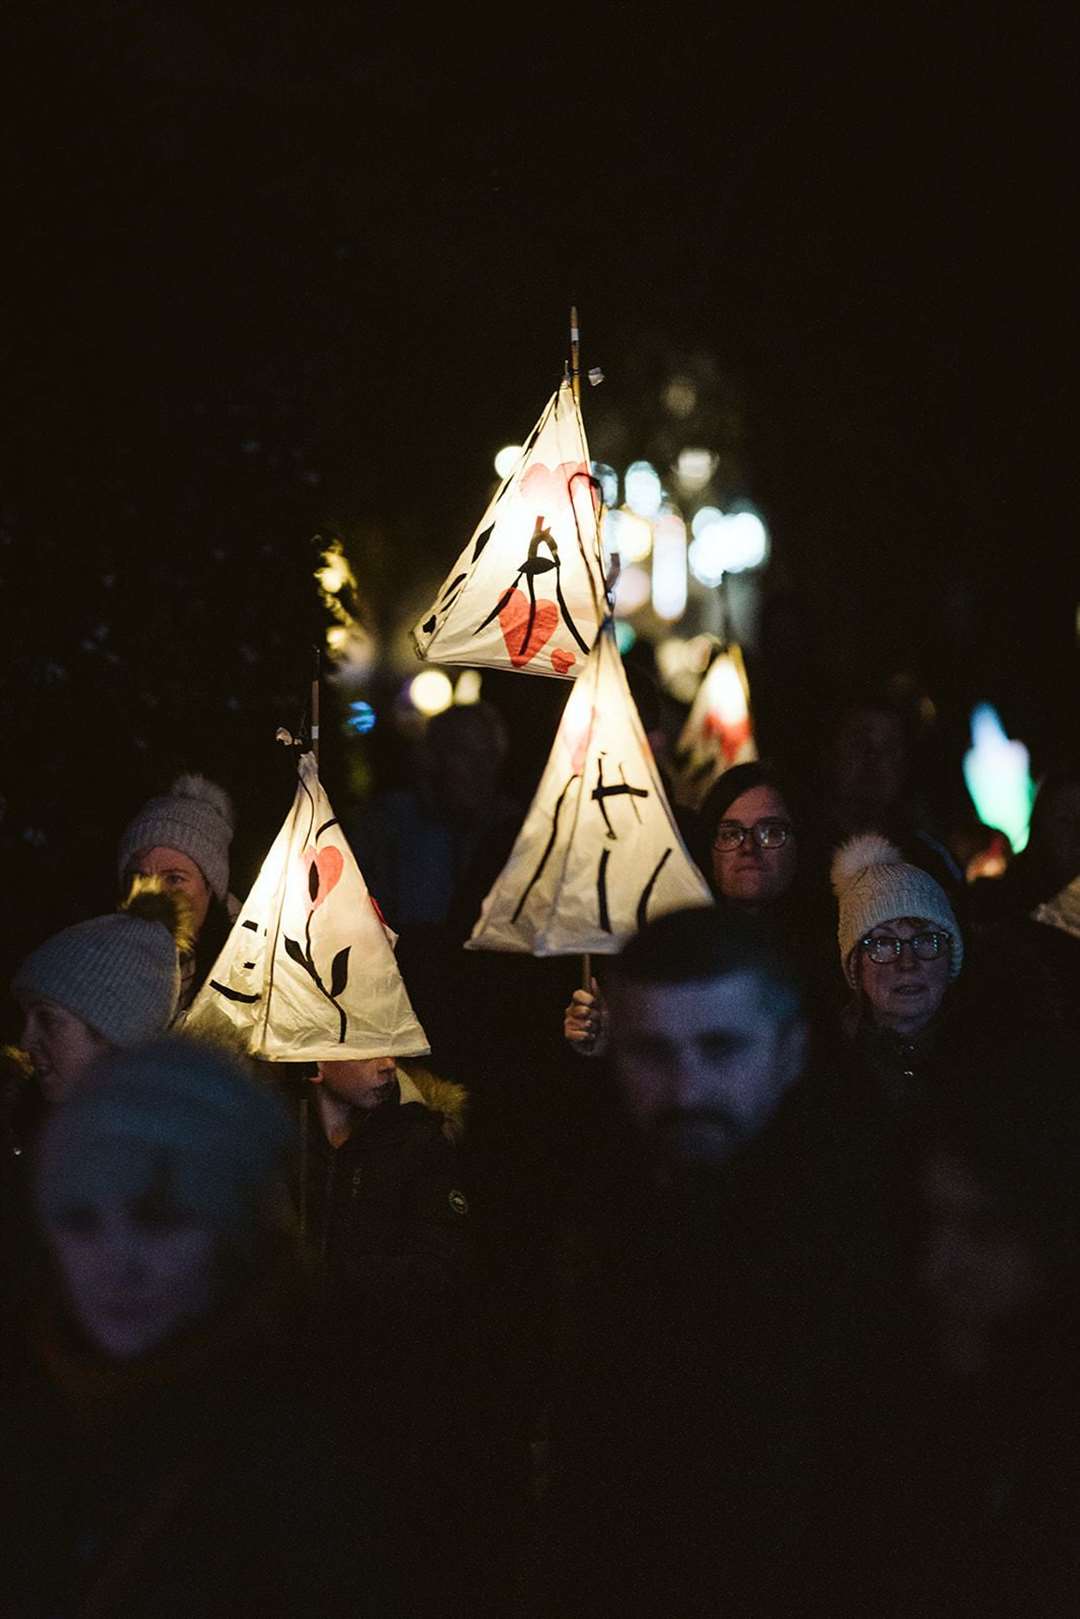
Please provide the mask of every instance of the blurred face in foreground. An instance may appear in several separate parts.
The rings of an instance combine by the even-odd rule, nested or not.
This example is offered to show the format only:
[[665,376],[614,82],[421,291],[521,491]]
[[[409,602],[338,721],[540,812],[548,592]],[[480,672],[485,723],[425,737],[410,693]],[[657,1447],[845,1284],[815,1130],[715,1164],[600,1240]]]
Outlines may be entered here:
[[[724,899],[751,909],[777,901],[787,894],[795,877],[796,863],[796,843],[787,806],[779,793],[771,786],[761,785],[750,789],[732,801],[714,830],[711,855],[713,878],[717,890]],[[786,829],[786,841],[776,846],[762,847],[759,840],[765,828]],[[722,842],[731,841],[741,827],[746,832],[738,846],[730,850],[719,846]]]
[[47,1100],[51,1103],[59,1102],[68,1094],[94,1059],[109,1049],[107,1041],[73,1013],[47,998],[26,996],[22,999],[23,1013],[22,1044],[31,1059],[36,1075]]
[[612,991],[611,1039],[616,1079],[629,1112],[647,1145],[663,1160],[698,1165],[720,1165],[767,1124],[787,1089],[801,1073],[806,1047],[806,1029],[797,1016],[778,1017],[770,1004],[770,985],[750,971],[717,978],[677,984],[619,984]]
[[375,1058],[320,1062],[315,1082],[322,1084],[329,1095],[339,1103],[365,1111],[376,1109],[392,1094],[395,1082],[396,1062],[394,1056],[380,1056]]
[[91,1345],[112,1360],[132,1360],[159,1348],[187,1325],[209,1313],[213,1295],[217,1236],[213,1228],[150,1192],[137,1199],[76,1196],[68,1205],[61,1202],[46,1221],[46,1234],[74,1318]]
[[[870,939],[891,937],[903,941],[900,957],[877,962],[870,959],[861,942],[857,947],[858,983],[873,1020],[878,1026],[904,1037],[914,1036],[922,1032],[939,1010],[950,982],[950,953],[947,936],[939,926],[923,919],[899,917],[875,926],[866,937]],[[908,941],[916,937],[936,934],[940,940],[940,954],[934,959],[920,959]]]

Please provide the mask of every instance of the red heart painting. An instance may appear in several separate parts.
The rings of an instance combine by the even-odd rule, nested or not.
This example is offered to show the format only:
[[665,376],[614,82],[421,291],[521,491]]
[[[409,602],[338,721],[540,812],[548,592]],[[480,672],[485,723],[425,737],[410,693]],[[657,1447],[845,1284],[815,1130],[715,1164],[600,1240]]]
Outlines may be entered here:
[[576,660],[576,656],[573,652],[557,648],[550,654],[550,660],[555,673],[560,676],[565,676]]
[[499,622],[512,666],[522,668],[541,650],[554,632],[559,622],[559,609],[555,602],[544,600],[537,601],[532,630],[523,649],[522,643],[529,616],[529,603],[524,593],[515,587],[499,614]]
[[342,852],[335,846],[329,845],[317,852],[310,847],[302,853],[311,908],[315,909],[326,899],[341,877],[344,863]]

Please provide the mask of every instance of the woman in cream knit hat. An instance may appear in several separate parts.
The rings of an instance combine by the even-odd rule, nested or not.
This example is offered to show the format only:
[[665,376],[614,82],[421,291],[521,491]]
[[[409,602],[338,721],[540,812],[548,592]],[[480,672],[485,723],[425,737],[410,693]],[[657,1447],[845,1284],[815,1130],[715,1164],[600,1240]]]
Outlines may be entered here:
[[941,885],[925,871],[904,861],[895,846],[878,834],[863,834],[847,840],[835,853],[830,872],[839,907],[838,937],[842,969],[855,997],[847,1018],[847,1031],[897,1090],[917,1091],[918,1072],[950,986],[960,972],[964,955],[963,937],[951,905]]

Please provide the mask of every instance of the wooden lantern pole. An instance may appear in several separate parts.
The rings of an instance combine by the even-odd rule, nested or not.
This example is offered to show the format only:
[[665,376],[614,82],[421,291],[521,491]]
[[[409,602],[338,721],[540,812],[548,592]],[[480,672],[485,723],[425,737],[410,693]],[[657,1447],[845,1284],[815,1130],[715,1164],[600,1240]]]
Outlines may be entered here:
[[571,306],[570,317],[571,375],[571,379],[575,403],[580,409],[580,363],[578,315],[576,306]]
[[310,706],[310,733],[312,750],[317,766],[319,762],[320,696],[321,650],[316,644],[313,648],[313,664]]
[[[570,311],[571,381],[575,403],[580,410],[580,349],[578,315],[576,304]],[[587,991],[591,991],[592,976],[590,955],[587,951],[581,956],[582,972],[582,987]]]

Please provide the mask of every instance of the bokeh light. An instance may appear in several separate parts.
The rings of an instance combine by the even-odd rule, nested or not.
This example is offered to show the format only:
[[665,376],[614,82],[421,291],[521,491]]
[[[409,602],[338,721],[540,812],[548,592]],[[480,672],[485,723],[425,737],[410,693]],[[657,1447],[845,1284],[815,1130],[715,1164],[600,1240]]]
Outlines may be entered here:
[[626,509],[616,509],[605,512],[603,535],[608,554],[618,553],[623,564],[634,564],[645,560],[651,552],[653,540],[651,523]]
[[618,501],[618,476],[614,468],[604,463],[592,462],[591,467],[592,474],[600,484],[600,493],[604,505],[609,508],[614,507]]
[[663,497],[661,481],[654,467],[648,461],[641,460],[631,463],[625,475],[624,484],[625,502],[631,511],[644,518],[651,519],[658,515]]
[[455,686],[453,699],[456,706],[470,706],[480,701],[482,688],[482,678],[480,670],[472,668],[466,668],[459,676]]
[[615,587],[614,596],[614,611],[617,616],[626,616],[636,612],[648,602],[651,588],[649,575],[646,570],[635,564],[621,568]]
[[454,689],[449,677],[440,669],[428,668],[416,675],[410,683],[408,693],[411,703],[421,714],[430,717],[448,708],[453,701]]
[[687,599],[687,553],[685,524],[677,514],[669,511],[655,523],[652,568],[652,604],[657,616],[671,623],[677,620],[685,613]]

